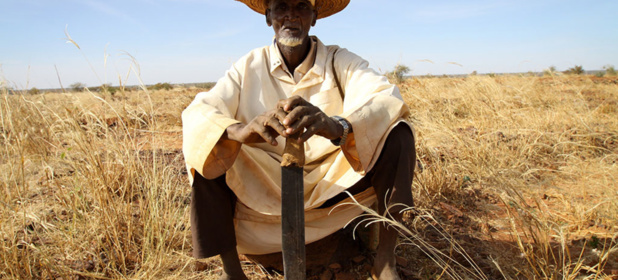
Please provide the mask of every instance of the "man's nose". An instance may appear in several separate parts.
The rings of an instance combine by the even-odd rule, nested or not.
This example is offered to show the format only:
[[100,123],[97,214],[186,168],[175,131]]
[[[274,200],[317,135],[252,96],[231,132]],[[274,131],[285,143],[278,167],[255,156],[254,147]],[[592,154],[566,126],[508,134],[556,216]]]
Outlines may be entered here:
[[284,15],[284,18],[288,20],[293,21],[297,20],[299,18],[299,14],[297,10],[293,8],[291,8],[287,10]]

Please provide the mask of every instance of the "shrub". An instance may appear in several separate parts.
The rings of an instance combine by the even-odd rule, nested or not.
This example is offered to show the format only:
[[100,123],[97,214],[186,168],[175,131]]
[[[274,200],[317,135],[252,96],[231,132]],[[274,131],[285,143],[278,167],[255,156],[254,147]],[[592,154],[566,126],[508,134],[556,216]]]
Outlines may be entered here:
[[208,82],[206,83],[202,83],[196,84],[196,87],[202,89],[209,90],[213,87],[214,87],[216,83],[212,82]]
[[86,85],[82,83],[78,82],[75,82],[68,87],[70,87],[72,91],[77,92],[83,91],[84,88],[86,88]]
[[556,67],[552,65],[553,66],[551,66],[547,69],[544,70],[543,73],[544,76],[552,76],[557,72]]
[[574,67],[570,68],[563,72],[566,74],[579,75],[585,74],[584,73],[585,71],[581,65],[575,65]]
[[613,65],[606,65],[604,66],[603,67],[603,68],[608,76],[616,76],[616,71]]
[[31,88],[28,92],[29,94],[36,95],[41,93],[41,91],[35,87]]
[[92,87],[88,88],[90,91],[102,93],[108,93],[112,95],[114,95],[118,90],[118,88],[117,87],[113,87],[111,83],[107,83],[109,84],[102,84],[101,86],[97,87]]
[[410,68],[404,65],[398,64],[392,72],[387,73],[386,77],[398,84],[403,82],[405,78],[404,75],[410,72]]
[[101,87],[101,91],[104,92],[108,93],[112,95],[113,95],[117,92],[118,88],[114,87],[110,84],[103,84]]
[[15,94],[15,89],[12,87],[8,86],[4,83],[1,80],[0,82],[0,94]]
[[167,83],[158,83],[149,87],[148,88],[148,89],[153,90],[170,90],[174,87],[172,85],[166,82]]

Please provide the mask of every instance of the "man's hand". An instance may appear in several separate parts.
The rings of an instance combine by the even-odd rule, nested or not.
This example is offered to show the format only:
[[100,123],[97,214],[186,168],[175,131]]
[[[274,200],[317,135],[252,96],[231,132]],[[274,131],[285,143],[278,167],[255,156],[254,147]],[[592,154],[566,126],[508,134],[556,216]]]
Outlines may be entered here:
[[314,135],[318,135],[331,140],[341,137],[343,133],[343,126],[328,116],[317,107],[297,95],[293,97],[279,101],[277,107],[287,114],[281,121],[281,124],[285,127],[285,131],[279,133],[285,137],[286,137],[299,131],[303,132],[298,142],[304,142]]
[[286,116],[286,113],[280,108],[276,108],[276,109],[269,111],[257,116],[247,124],[240,123],[232,125],[227,128],[223,138],[236,141],[245,144],[267,142],[274,146],[277,145],[276,137],[280,135],[287,137],[286,131],[282,123]]

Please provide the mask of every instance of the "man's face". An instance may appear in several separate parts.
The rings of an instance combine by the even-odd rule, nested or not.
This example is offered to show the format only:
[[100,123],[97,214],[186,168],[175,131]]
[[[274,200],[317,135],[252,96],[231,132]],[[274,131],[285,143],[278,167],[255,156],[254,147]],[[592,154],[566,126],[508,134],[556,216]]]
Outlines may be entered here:
[[266,15],[267,24],[273,27],[277,41],[282,44],[293,47],[302,44],[307,39],[310,28],[315,25],[317,17],[317,12],[308,0],[270,0]]

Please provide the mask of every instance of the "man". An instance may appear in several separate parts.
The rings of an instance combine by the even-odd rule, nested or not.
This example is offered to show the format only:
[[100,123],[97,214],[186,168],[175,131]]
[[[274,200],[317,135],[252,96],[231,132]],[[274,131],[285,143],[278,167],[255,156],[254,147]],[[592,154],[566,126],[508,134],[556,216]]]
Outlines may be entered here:
[[[239,0],[258,13],[265,14],[267,25],[274,29],[275,37],[272,46],[255,49],[235,63],[209,92],[200,92],[183,113],[183,150],[192,183],[191,222],[195,258],[203,258],[220,255],[224,266],[221,279],[246,279],[237,254],[265,254],[281,251],[281,157],[286,137],[301,131],[300,141],[304,143],[306,162],[304,169],[306,242],[310,243],[332,234],[362,212],[359,206],[341,203],[353,201],[345,192],[350,192],[359,203],[369,206],[377,200],[380,213],[390,206],[399,205],[388,210],[394,218],[400,220],[402,205],[412,206],[411,183],[416,158],[411,127],[405,119],[409,113],[396,87],[368,67],[368,63],[353,53],[335,46],[326,46],[308,32],[318,19],[337,13],[347,6],[348,0]],[[379,243],[373,269],[374,276],[380,279],[399,279],[395,267],[396,231],[381,225]]]

